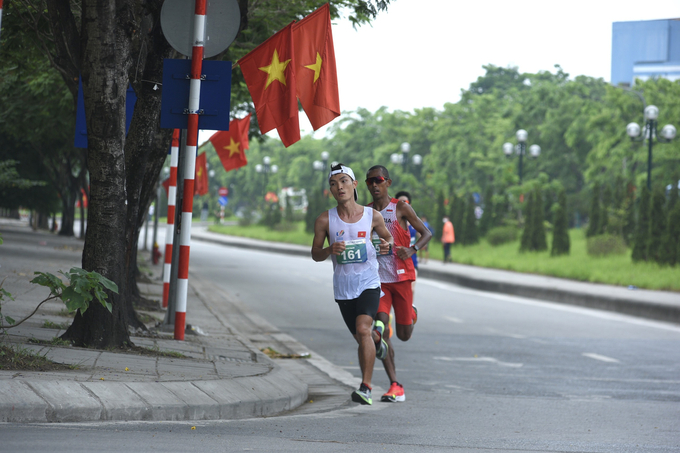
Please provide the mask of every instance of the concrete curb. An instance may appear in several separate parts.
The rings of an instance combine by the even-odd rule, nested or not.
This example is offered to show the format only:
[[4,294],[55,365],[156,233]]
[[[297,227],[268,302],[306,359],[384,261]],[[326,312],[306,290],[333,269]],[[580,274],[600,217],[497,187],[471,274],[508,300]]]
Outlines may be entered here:
[[[609,311],[668,322],[680,323],[680,305],[665,304],[661,302],[643,301],[631,298],[627,298],[614,294],[594,294],[579,290],[567,291],[563,289],[525,284],[474,278],[466,275],[440,271],[420,267],[419,276],[452,283],[469,288],[518,296]],[[678,297],[680,303],[680,295]]]
[[308,394],[307,385],[275,365],[271,372],[262,376],[208,381],[140,382],[97,382],[51,381],[5,381],[0,388],[0,422],[77,422],[90,421],[139,420],[152,421],[237,419],[272,415],[294,409],[304,403]]

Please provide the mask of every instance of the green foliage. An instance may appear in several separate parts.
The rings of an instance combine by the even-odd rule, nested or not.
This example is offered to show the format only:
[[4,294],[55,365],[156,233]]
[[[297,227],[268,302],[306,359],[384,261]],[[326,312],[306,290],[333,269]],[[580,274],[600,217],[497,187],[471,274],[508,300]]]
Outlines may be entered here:
[[669,209],[668,219],[665,232],[662,239],[659,256],[659,263],[673,266],[679,262],[680,254],[680,202],[678,202],[678,190],[674,188],[671,191],[668,203]]
[[650,219],[649,238],[647,256],[649,260],[660,262],[661,246],[662,238],[666,230],[667,215],[665,211],[666,198],[662,187],[658,187],[653,193],[651,210],[650,215]]
[[96,272],[88,272],[80,268],[73,267],[67,272],[58,271],[69,280],[69,286],[65,285],[60,278],[50,273],[34,272],[37,276],[30,282],[46,287],[50,289],[50,294],[62,300],[70,312],[74,312],[78,309],[81,314],[85,313],[91,301],[95,299],[110,312],[112,311],[111,303],[106,301],[108,296],[105,291],[105,289],[118,294],[118,288],[115,283]]
[[588,228],[586,234],[587,237],[592,237],[597,235],[602,232],[602,217],[600,199],[600,188],[598,184],[592,188],[591,200],[591,204],[588,222]]
[[551,256],[565,255],[570,253],[570,240],[568,232],[568,224],[566,204],[566,194],[563,188],[558,195],[558,201],[553,208],[554,219],[553,236],[551,251]]
[[480,220],[479,231],[481,236],[485,236],[491,227],[493,223],[494,210],[493,195],[493,187],[490,185],[488,185],[484,196],[483,202],[484,208],[482,216]]
[[[610,224],[609,213],[615,211],[617,206],[613,206],[613,196],[611,188],[609,184],[605,184],[602,193],[602,204],[601,209],[600,228],[600,232],[603,233],[609,232],[611,228]],[[621,229],[616,227],[613,229]]]
[[533,220],[534,214],[534,193],[532,190],[525,199],[524,206],[524,226],[520,244],[520,252],[530,251],[532,246],[533,228],[535,224]]
[[434,225],[435,230],[439,235],[435,238],[440,241],[443,228],[443,219],[446,214],[444,202],[444,194],[442,190],[437,190],[437,210],[435,216],[434,222],[429,222]]
[[461,243],[466,246],[475,244],[479,242],[479,236],[477,224],[477,220],[475,216],[475,204],[472,195],[469,195],[465,207],[463,222],[464,227],[461,239]]
[[[465,237],[465,233],[466,225],[465,221],[466,201],[464,196],[459,197],[454,193],[451,197],[449,220],[453,223],[455,233],[457,238],[461,238]],[[453,245],[462,245],[463,243],[462,239],[458,239]]]
[[4,279],[0,286],[0,324],[4,326],[5,325],[12,325],[16,322],[13,318],[2,313],[2,302],[4,301],[5,297],[14,300],[13,296],[9,292],[2,288],[4,283]]
[[625,243],[621,237],[617,235],[603,234],[601,235],[593,236],[587,238],[587,253],[592,256],[621,255],[626,253],[628,249]]
[[542,251],[547,250],[546,234],[544,220],[543,201],[541,189],[537,187],[534,191],[534,205],[532,223],[533,221],[531,250],[536,251]]
[[632,260],[635,262],[648,260],[650,221],[650,201],[651,195],[645,184],[642,189],[640,197],[637,218],[632,255]]
[[497,246],[509,242],[516,240],[518,233],[518,229],[514,226],[507,225],[509,226],[503,226],[491,228],[487,233],[485,237],[489,244],[493,246]]

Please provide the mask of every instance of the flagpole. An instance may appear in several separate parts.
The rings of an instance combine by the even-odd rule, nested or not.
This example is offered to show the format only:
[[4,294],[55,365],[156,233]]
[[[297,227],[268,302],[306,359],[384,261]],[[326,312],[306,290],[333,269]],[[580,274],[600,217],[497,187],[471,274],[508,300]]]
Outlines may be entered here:
[[177,186],[177,173],[180,133],[180,129],[175,129],[173,133],[171,151],[171,158],[168,193],[167,214],[167,221],[165,245],[163,280],[163,291],[162,308],[168,308],[168,301],[170,282],[170,278],[172,270],[172,262],[173,242],[175,218]]
[[188,113],[188,123],[186,143],[186,154],[183,194],[178,273],[177,304],[175,315],[174,340],[184,340],[186,320],[186,311],[188,288],[188,276],[192,220],[195,170],[198,135],[198,121],[205,28],[206,0],[195,0],[192,59],[191,68]]

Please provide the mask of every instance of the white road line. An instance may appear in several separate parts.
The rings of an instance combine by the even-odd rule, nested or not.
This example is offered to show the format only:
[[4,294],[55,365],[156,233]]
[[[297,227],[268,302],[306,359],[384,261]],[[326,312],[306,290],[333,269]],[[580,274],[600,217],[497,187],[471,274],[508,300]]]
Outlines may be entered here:
[[519,368],[524,365],[521,363],[515,363],[503,362],[491,357],[440,357],[433,357],[434,360],[449,361],[479,362],[485,362],[497,364],[499,366],[515,368]]
[[583,353],[582,355],[586,357],[605,362],[614,363],[620,363],[620,361],[616,359],[594,353]]
[[589,308],[567,305],[548,301],[527,299],[516,296],[470,289],[460,287],[450,283],[441,282],[429,279],[419,278],[418,281],[421,284],[427,284],[438,288],[456,293],[467,294],[515,303],[539,307],[548,308],[555,310],[586,315],[597,318],[622,322],[646,327],[650,327],[680,333],[680,326],[675,325],[658,321],[638,318],[628,315]]
[[443,316],[443,318],[454,323],[462,324],[464,321],[458,318],[450,316]]

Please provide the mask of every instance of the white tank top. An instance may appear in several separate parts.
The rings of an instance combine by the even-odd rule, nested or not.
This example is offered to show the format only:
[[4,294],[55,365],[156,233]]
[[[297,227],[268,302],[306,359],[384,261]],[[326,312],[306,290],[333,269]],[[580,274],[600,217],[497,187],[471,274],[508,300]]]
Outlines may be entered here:
[[337,208],[333,208],[328,211],[329,219],[329,244],[345,241],[346,249],[342,256],[331,255],[334,269],[333,283],[334,289],[334,299],[339,300],[349,300],[357,298],[363,291],[380,287],[380,279],[378,273],[378,266],[375,249],[371,242],[373,208],[365,206],[362,218],[357,223],[347,223],[341,220],[337,213]]

